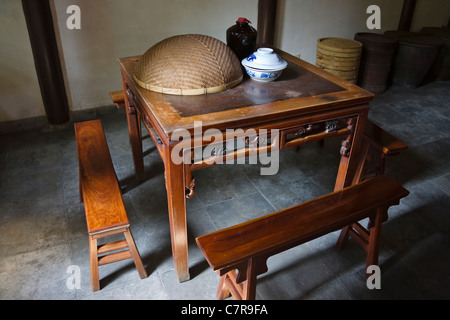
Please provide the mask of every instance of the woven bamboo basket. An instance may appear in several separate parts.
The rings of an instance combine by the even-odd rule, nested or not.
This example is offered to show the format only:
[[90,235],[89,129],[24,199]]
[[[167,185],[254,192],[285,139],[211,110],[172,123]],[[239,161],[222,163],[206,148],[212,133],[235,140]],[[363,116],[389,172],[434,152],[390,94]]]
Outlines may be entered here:
[[325,70],[343,79],[355,83],[357,82],[362,50],[362,44],[358,41],[342,38],[322,38],[317,41],[317,48],[316,65]]
[[134,74],[135,81],[143,88],[156,92],[175,95],[199,95],[219,92],[234,87],[242,81],[243,76],[239,60],[229,47],[219,40],[205,35],[190,34],[170,37],[153,46],[141,57]]

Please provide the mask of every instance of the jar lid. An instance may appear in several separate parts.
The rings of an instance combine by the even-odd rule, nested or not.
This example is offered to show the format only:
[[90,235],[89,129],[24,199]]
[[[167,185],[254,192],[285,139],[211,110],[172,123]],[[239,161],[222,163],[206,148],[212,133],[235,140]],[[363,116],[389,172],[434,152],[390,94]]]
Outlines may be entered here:
[[257,69],[270,70],[281,70],[287,67],[287,62],[284,60],[277,54],[273,52],[273,49],[269,48],[260,48],[248,57],[242,60],[242,65],[248,67]]
[[241,17],[239,18],[238,18],[237,22],[240,23],[250,23],[251,25],[251,21],[248,20],[248,19]]

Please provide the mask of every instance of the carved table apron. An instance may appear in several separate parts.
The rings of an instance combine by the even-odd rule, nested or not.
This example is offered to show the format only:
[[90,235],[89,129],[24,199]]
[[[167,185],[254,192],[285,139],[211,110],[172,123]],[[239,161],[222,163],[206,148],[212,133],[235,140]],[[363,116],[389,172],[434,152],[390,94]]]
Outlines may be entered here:
[[[238,86],[220,93],[198,96],[172,96],[153,92],[140,88],[133,79],[133,72],[140,56],[119,59],[125,95],[127,121],[136,174],[139,180],[144,180],[144,171],[141,132],[141,122],[146,127],[164,163],[173,259],[179,282],[189,280],[188,251],[186,217],[186,199],[193,196],[195,183],[192,175],[192,171],[210,166],[221,161],[249,156],[253,152],[267,152],[289,148],[335,136],[342,136],[341,158],[335,186],[335,190],[350,185],[355,168],[369,109],[369,102],[374,98],[372,94],[346,81],[340,79],[310,64],[280,50],[276,50],[288,63],[288,67],[278,80],[268,83],[258,83],[247,78]],[[206,134],[208,129],[216,129],[223,134],[223,142],[213,145]],[[234,132],[233,140],[241,140],[241,148],[234,147],[226,133],[230,130]],[[198,158],[192,155],[200,148],[204,155],[205,147],[208,147],[208,157]],[[172,152],[184,157],[189,156],[189,161],[172,161]],[[189,134],[190,139],[180,139],[177,129]],[[201,131],[196,125],[201,122]]]

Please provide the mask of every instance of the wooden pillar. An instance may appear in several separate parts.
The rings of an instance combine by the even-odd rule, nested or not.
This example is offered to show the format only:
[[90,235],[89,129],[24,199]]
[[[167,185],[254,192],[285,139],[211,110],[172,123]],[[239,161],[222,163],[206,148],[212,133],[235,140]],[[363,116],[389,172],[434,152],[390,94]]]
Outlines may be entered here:
[[258,19],[257,30],[258,32],[257,45],[273,45],[274,43],[275,28],[277,5],[277,0],[259,0],[258,5]]
[[64,124],[70,120],[70,114],[61,66],[59,56],[49,0],[22,0],[22,4],[29,34],[37,74],[43,102],[47,117],[49,123],[53,125]]
[[398,27],[399,32],[400,31],[410,31],[411,24],[415,9],[416,4],[416,0],[404,0],[402,11]]

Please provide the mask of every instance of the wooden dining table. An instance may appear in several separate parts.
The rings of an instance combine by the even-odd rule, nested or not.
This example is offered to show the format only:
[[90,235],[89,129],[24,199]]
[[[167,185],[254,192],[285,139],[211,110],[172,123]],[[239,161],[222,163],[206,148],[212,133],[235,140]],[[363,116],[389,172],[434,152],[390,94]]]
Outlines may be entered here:
[[[195,96],[177,96],[153,92],[142,88],[133,79],[134,71],[139,62],[140,56],[129,57],[119,59],[121,70],[129,135],[133,156],[135,172],[139,180],[145,180],[141,132],[142,124],[147,129],[164,163],[173,261],[179,282],[190,280],[189,269],[187,228],[186,217],[186,202],[195,193],[195,180],[192,172],[228,160],[248,157],[252,150],[270,152],[296,147],[314,141],[319,141],[332,137],[341,136],[340,162],[335,184],[335,190],[341,189],[352,184],[352,179],[357,163],[369,110],[369,103],[373,98],[373,94],[357,86],[287,53],[275,48],[276,52],[288,62],[288,66],[277,80],[267,83],[259,83],[245,76],[243,81],[235,87],[219,93]],[[227,132],[241,133],[233,136],[235,140],[240,139],[244,142],[239,148],[227,143],[229,138]],[[203,151],[209,146],[207,157],[197,158],[184,156],[195,153],[195,148],[199,148]],[[209,135],[210,130],[223,133],[223,139],[215,145]],[[182,155],[190,161],[173,161],[173,155]],[[183,139],[176,133],[181,131],[185,134]],[[185,138],[187,132],[190,139]]]

